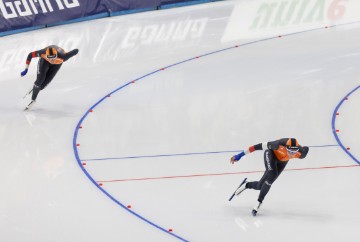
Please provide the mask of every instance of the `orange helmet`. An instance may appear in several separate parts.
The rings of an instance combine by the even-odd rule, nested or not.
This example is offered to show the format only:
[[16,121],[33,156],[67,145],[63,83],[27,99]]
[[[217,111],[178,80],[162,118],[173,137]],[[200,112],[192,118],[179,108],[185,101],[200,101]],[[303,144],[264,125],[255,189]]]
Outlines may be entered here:
[[298,152],[299,150],[299,146],[298,141],[294,138],[289,138],[287,142],[286,143],[286,148],[289,153],[294,154]]
[[51,59],[56,59],[57,57],[57,52],[56,48],[47,48],[46,51],[46,58]]

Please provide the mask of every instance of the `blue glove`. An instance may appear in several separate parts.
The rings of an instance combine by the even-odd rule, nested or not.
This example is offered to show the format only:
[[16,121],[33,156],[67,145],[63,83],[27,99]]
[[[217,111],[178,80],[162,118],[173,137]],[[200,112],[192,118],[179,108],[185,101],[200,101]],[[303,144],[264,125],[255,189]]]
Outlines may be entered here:
[[243,150],[242,152],[234,156],[234,160],[237,161],[241,159],[245,154]]
[[25,70],[21,72],[21,75],[22,77],[26,75],[28,71],[28,69],[25,69]]

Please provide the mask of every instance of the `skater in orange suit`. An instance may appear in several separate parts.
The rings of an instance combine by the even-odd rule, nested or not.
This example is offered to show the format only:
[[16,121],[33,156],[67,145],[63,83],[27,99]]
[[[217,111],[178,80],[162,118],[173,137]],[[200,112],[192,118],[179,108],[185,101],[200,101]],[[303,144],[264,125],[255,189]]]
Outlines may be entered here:
[[38,64],[37,74],[37,78],[35,82],[33,87],[26,95],[32,94],[32,98],[30,103],[26,106],[25,110],[30,109],[35,103],[37,97],[40,91],[44,89],[52,80],[60,69],[63,63],[78,53],[78,49],[75,49],[69,52],[67,52],[63,49],[55,45],[51,45],[41,50],[30,52],[27,56],[25,70],[20,73],[22,77],[26,75],[30,64],[32,59],[33,58],[40,57]]
[[[260,190],[260,193],[258,197],[258,203],[252,211],[253,216],[256,216],[259,209],[265,197],[269,191],[272,185],[282,172],[290,159],[302,159],[306,157],[309,151],[309,147],[299,145],[298,141],[294,138],[283,138],[278,140],[264,143],[257,144],[252,146],[238,154],[232,157],[230,161],[232,165],[233,164],[238,161],[244,156],[255,151],[260,150],[265,150],[264,155],[264,162],[266,170],[262,177],[259,181],[247,182],[245,178],[233,195],[238,195],[247,189],[251,189]],[[230,200],[233,198],[231,196]]]

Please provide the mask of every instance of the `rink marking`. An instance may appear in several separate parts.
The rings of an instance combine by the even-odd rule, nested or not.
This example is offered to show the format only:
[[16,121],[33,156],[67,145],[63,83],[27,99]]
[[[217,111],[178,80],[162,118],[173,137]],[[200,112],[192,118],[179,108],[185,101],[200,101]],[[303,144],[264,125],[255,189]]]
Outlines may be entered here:
[[[82,164],[82,160],[80,158],[78,149],[77,144],[78,131],[80,128],[82,123],[89,113],[90,113],[101,103],[107,98],[116,92],[133,83],[143,79],[146,77],[165,70],[172,67],[200,58],[222,52],[240,47],[254,44],[270,40],[277,39],[279,35],[276,36],[262,39],[241,44],[226,48],[211,52],[206,54],[191,58],[185,60],[168,66],[166,66],[138,78],[130,81],[122,86],[107,94],[97,102],[87,111],[85,113],[79,121],[75,129],[73,139],[73,148],[76,160],[78,164],[84,173],[92,183],[110,199],[124,209],[145,222],[166,233],[182,241],[189,241],[181,237],[154,223],[137,213],[130,209],[115,198],[98,184],[85,168]],[[281,35],[281,37],[285,37],[298,34],[325,29],[324,27],[318,27],[310,29]],[[358,24],[360,21],[355,21],[353,22],[326,26],[326,29],[354,24]],[[360,165],[360,162],[353,158],[352,154],[344,150],[351,157]],[[336,134],[334,134],[337,141],[338,141],[339,145],[343,147],[341,143]],[[309,169],[318,169],[320,168],[306,168]],[[321,169],[325,169],[327,167],[321,168]]]
[[[262,173],[265,171],[263,170],[255,170],[257,171],[253,171],[231,172],[223,173],[201,174],[184,175],[172,176],[153,177],[141,178],[133,178],[125,179],[107,180],[103,180],[97,182],[106,183],[124,182],[135,181],[140,181],[157,180],[170,179],[189,178],[200,177],[219,176],[232,175],[245,174]],[[341,166],[328,166],[316,167],[300,168],[296,168],[286,169],[283,171],[294,171],[315,170],[333,169],[344,168],[349,168],[360,167],[360,165],[345,165]]]
[[[97,158],[82,159],[82,161],[97,161],[116,160],[133,159],[152,158],[170,157],[179,156],[186,156],[201,155],[216,154],[235,153],[239,153],[243,151],[244,150],[234,150],[230,151],[217,151],[201,152],[183,153],[165,154],[151,155],[133,156],[117,157]],[[339,145],[335,144],[337,145],[326,145],[308,146],[308,147],[312,148],[316,148],[335,147],[339,147]]]
[[336,123],[337,115],[339,112],[340,107],[342,106],[345,101],[348,101],[349,96],[350,96],[360,88],[360,85],[359,85],[347,94],[338,104],[333,112],[332,121],[331,125],[332,125],[333,134],[336,140],[339,145],[351,159],[360,165],[360,161],[347,149],[341,141],[338,135],[338,129],[336,129]]

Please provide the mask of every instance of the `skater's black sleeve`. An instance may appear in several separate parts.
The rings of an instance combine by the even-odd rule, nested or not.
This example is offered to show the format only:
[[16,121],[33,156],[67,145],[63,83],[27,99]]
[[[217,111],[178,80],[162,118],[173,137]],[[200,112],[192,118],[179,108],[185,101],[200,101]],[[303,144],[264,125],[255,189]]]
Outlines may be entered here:
[[280,146],[286,146],[286,141],[287,143],[288,138],[282,138],[284,139],[275,140],[277,141],[272,141],[268,142],[268,149],[273,150],[278,150]]
[[71,50],[70,52],[63,54],[64,55],[59,57],[61,58],[65,61],[66,61],[72,57],[78,54],[79,50],[77,49],[73,49],[75,50]]
[[253,152],[259,150],[267,149],[268,148],[267,145],[269,143],[260,143],[249,147],[248,149],[244,150],[244,154],[248,154]]
[[26,65],[29,65],[31,62],[32,58],[40,57],[42,53],[43,54],[47,53],[46,52],[46,49],[47,48],[36,51],[30,52],[27,57],[26,61]]
[[[285,147],[287,142],[290,139],[288,138],[283,138],[278,140],[262,143],[261,143],[251,146],[246,150],[244,150],[244,153],[247,154],[251,153],[258,150],[263,150],[267,149],[275,151],[279,149],[281,147]],[[308,151],[308,147],[303,147],[299,146],[299,151],[300,151],[302,155],[301,158],[304,158],[306,155]]]
[[258,150],[266,150],[264,149],[277,150],[279,148],[279,144],[280,146],[282,140],[276,140],[278,141],[274,141],[262,143],[257,144],[249,147],[248,150],[245,150],[245,154],[248,154]]

